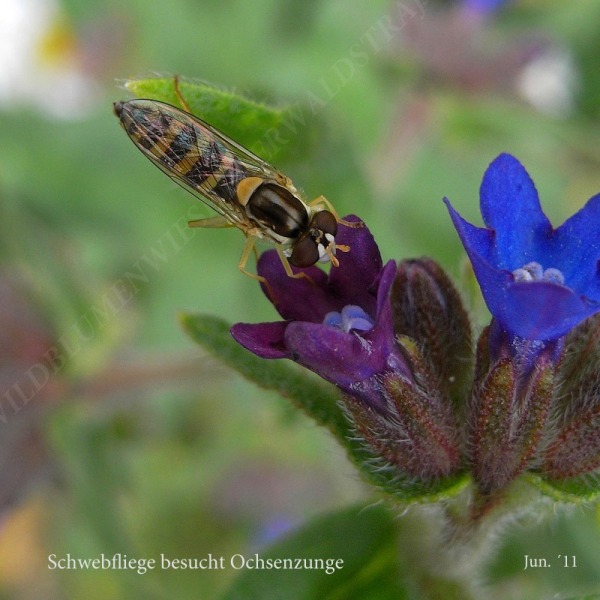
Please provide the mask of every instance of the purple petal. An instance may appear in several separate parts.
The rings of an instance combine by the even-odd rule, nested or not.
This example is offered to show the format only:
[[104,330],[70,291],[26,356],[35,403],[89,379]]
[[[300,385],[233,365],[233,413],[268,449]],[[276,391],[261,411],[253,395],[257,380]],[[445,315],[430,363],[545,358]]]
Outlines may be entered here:
[[540,260],[539,254],[546,255],[548,241],[553,231],[551,224],[541,209],[538,194],[534,184],[527,172],[518,160],[509,154],[501,154],[489,166],[484,176],[480,191],[482,216],[486,225],[495,232],[495,247],[498,252],[494,262],[500,267],[511,271],[532,260]]
[[285,348],[284,339],[286,329],[289,323],[285,321],[278,322],[254,324],[239,323],[232,326],[230,332],[233,338],[241,345],[259,357],[268,359],[285,358],[290,358],[290,352]]
[[396,266],[395,261],[389,261],[382,274],[378,296],[380,306],[377,312],[377,322],[373,328],[365,332],[345,332],[336,327],[311,323],[290,322],[285,334],[285,344],[292,354],[293,359],[322,377],[348,391],[358,383],[374,375],[393,370],[401,371],[407,378],[411,378],[411,374],[395,340],[389,295],[395,274]]
[[316,373],[325,379],[347,390],[353,384],[369,377],[382,369],[380,352],[376,352],[377,348],[369,347],[365,339],[354,333],[347,333],[337,328],[311,323],[294,322],[289,324],[285,334],[285,341],[287,348],[291,351],[293,359]]
[[[394,357],[397,351],[390,299],[390,290],[396,275],[397,266],[394,260],[389,260],[382,272],[378,288],[376,325],[362,336],[372,342],[378,353],[384,358],[385,362],[389,360],[394,361]],[[398,365],[394,364],[392,368],[398,368]]]
[[386,302],[389,306],[389,300],[390,290],[396,275],[397,264],[394,260],[390,260],[386,264],[382,271],[381,271],[378,283],[377,296],[377,301],[376,314],[378,320]]
[[[369,314],[375,314],[375,292],[369,290],[381,270],[382,263],[379,251],[372,235],[366,226],[355,229],[340,224],[336,242],[351,247],[349,252],[338,252],[339,267],[331,267],[329,276],[323,271],[315,266],[304,269],[293,268],[294,272],[304,271],[312,279],[302,278],[291,278],[286,274],[280,259],[275,250],[264,252],[258,261],[257,272],[269,282],[270,290],[263,285],[263,290],[283,318],[296,321],[321,322],[325,314],[332,311],[340,311],[347,304],[359,305]],[[353,222],[361,222],[358,217],[351,215],[343,219]]]
[[[360,305],[368,314],[375,314],[375,296],[370,290],[382,268],[382,259],[377,245],[372,234],[366,226],[356,229],[340,225],[338,231],[336,243],[350,246],[350,252],[338,252],[339,267],[331,269],[329,280],[329,290],[331,295],[341,300],[342,305],[351,304]],[[360,222],[359,218],[354,215],[343,217],[343,221]]]
[[374,351],[375,359],[380,366],[380,371],[391,370],[402,373],[405,378],[412,379],[412,374],[403,356],[398,348],[394,331],[390,297],[390,290],[396,275],[396,261],[389,261],[384,268],[378,290],[378,304],[376,325],[371,329],[363,334],[364,339],[370,342]]
[[310,278],[292,278],[287,275],[282,264],[279,256],[275,250],[268,250],[260,256],[257,267],[258,274],[266,278],[269,284],[269,289],[262,285],[263,290],[283,319],[313,322],[321,322],[325,314],[330,311],[341,310],[341,305],[329,296],[326,288],[327,280],[327,274],[317,267],[311,267],[303,269],[293,268],[294,272],[302,271],[308,274]]

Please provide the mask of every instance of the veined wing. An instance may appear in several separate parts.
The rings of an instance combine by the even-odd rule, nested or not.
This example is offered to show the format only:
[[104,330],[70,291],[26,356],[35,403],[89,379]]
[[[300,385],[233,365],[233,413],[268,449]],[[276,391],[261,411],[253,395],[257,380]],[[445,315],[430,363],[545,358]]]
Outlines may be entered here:
[[237,200],[236,187],[242,179],[253,176],[272,181],[286,178],[265,162],[208,124],[194,116],[165,103],[151,100],[132,100],[121,105],[119,115],[122,124],[131,139],[152,162],[182,187],[202,200],[234,225],[238,225],[247,222],[243,209]]

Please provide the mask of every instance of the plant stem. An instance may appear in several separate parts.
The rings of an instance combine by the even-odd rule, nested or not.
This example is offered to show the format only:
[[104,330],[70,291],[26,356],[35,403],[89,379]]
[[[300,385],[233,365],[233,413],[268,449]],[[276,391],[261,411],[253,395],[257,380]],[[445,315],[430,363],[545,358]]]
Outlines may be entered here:
[[416,600],[476,600],[481,597],[477,590],[478,553],[471,548],[471,543],[454,535],[449,535],[449,531],[454,526],[449,523],[447,515],[441,507],[423,507],[414,507],[399,520],[399,555],[404,578],[408,582],[410,598]]
[[483,567],[490,559],[497,546],[494,542],[507,525],[535,509],[537,515],[541,507],[534,489],[525,481],[517,480],[501,498],[488,499],[483,505],[483,511],[474,508],[482,499],[474,498],[472,490],[466,490],[452,505],[422,506],[413,507],[399,519],[399,555],[404,577],[410,586],[411,600],[477,600],[490,598],[490,591],[483,588],[481,574]]

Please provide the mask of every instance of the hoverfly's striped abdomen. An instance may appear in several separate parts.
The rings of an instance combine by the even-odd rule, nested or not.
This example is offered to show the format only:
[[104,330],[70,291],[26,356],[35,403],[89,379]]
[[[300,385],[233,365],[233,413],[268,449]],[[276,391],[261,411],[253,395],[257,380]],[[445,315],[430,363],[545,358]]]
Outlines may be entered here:
[[247,175],[244,167],[227,148],[216,139],[213,132],[197,121],[183,120],[180,113],[170,109],[165,105],[154,101],[137,100],[118,104],[115,108],[125,129],[132,140],[152,162],[171,175],[176,175],[181,181],[203,193],[210,191],[229,203],[235,200],[237,184]]

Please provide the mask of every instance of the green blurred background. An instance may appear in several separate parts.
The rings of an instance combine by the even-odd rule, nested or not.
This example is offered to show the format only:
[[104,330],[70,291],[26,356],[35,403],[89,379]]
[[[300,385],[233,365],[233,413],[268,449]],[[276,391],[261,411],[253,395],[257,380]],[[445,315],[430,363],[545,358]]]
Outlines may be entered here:
[[[252,551],[314,515],[359,500],[375,500],[327,435],[273,394],[259,391],[210,359],[189,340],[178,325],[177,313],[184,310],[215,314],[232,322],[272,320],[277,316],[254,282],[236,269],[244,238],[237,231],[195,230],[184,238],[182,223],[192,216],[209,216],[208,210],[152,167],[130,143],[111,111],[111,102],[130,97],[120,83],[127,78],[177,74],[210,82],[274,105],[297,105],[305,124],[286,139],[278,165],[310,199],[324,193],[341,214],[359,213],[374,233],[385,259],[429,255],[439,261],[463,286],[479,327],[486,318],[441,199],[447,194],[465,217],[478,223],[478,184],[487,165],[499,152],[508,151],[522,160],[537,184],[547,213],[557,225],[600,189],[600,137],[599,2],[513,0],[487,16],[453,2],[306,0],[173,0],[168,1],[5,0],[0,31],[0,277],[0,467],[0,598],[215,598],[235,572],[154,571],[143,576],[117,571],[49,571],[48,554],[88,557],[119,552],[138,557],[228,555]],[[514,532],[502,547],[488,576],[504,598],[542,598],[555,591],[592,588],[600,582],[598,525],[593,510],[557,515],[552,523]],[[523,556],[578,555],[578,572],[522,573]],[[133,288],[125,279],[143,264],[145,279]],[[65,360],[48,361],[53,348],[62,349]]]

